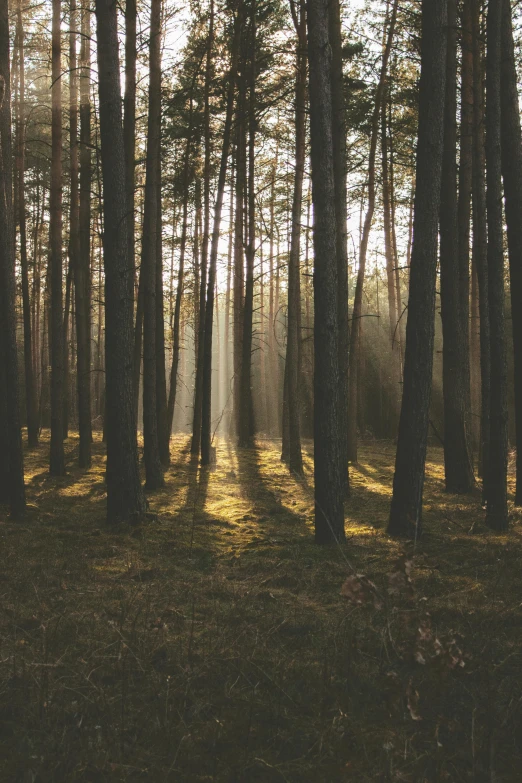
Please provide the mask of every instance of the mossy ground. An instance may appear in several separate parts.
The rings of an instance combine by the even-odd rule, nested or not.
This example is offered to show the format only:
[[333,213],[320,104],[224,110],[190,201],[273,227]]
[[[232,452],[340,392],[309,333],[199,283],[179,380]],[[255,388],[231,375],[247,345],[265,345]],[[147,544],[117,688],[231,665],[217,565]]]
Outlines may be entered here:
[[[0,509],[0,780],[39,783],[51,781],[217,781],[221,783],[335,783],[339,781],[522,781],[522,529],[514,509],[510,534],[496,537],[483,529],[480,496],[454,498],[444,492],[440,449],[430,450],[425,491],[425,537],[417,544],[412,575],[417,596],[426,597],[437,634],[458,634],[467,665],[453,670],[435,670],[408,662],[401,654],[400,629],[391,610],[349,606],[339,589],[353,567],[381,587],[403,548],[385,536],[393,470],[394,446],[384,443],[363,443],[359,465],[352,468],[352,498],[346,505],[347,545],[327,550],[314,546],[312,531],[313,502],[311,449],[306,448],[304,482],[292,477],[279,460],[278,444],[261,440],[253,451],[238,451],[226,441],[218,441],[216,471],[199,470],[191,461],[186,437],[172,439],[172,460],[164,490],[150,495],[150,508],[159,516],[138,527],[112,531],[105,523],[103,446],[97,437],[91,471],[75,468],[77,438],[66,442],[68,475],[60,481],[47,476],[48,443],[26,455],[29,514],[25,522],[16,524]],[[417,721],[412,718],[405,687],[413,679],[419,695]]]

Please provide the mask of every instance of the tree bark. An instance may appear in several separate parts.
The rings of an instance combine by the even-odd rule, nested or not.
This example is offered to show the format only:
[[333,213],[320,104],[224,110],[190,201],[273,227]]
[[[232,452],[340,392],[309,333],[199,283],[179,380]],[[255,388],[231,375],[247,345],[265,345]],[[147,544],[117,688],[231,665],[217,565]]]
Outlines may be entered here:
[[459,276],[459,306],[463,344],[462,352],[463,358],[462,374],[464,390],[464,411],[467,441],[471,452],[472,446],[470,343],[470,238],[473,162],[473,73],[472,8],[473,0],[464,0],[461,14],[462,28],[461,103],[459,179],[458,186],[458,254]]
[[342,458],[340,446],[339,429],[342,418],[340,408],[338,282],[334,164],[332,86],[332,78],[329,36],[329,0],[307,0],[310,112],[311,132],[312,195],[314,210],[314,343],[315,353],[314,394],[314,467],[315,489],[315,541],[325,545],[345,540],[344,524]]
[[51,297],[50,339],[51,353],[51,433],[50,456],[50,475],[61,476],[65,474],[65,466],[63,440],[64,426],[64,392],[64,361],[62,253],[62,152],[61,37],[60,31],[61,15],[61,0],[53,0],[52,11],[52,136],[51,183],[50,200],[50,233]]
[[403,395],[399,427],[392,501],[387,532],[393,536],[417,537],[421,531],[422,498],[424,479],[432,379],[437,256],[437,243],[443,149],[447,30],[447,0],[422,0],[421,72],[419,90],[419,123],[416,170],[417,187],[415,196],[414,219],[404,373]]
[[522,301],[522,142],[512,20],[511,3],[504,0],[502,23],[501,119],[502,143],[502,168],[504,187],[510,279],[511,308],[514,354],[515,410],[516,436],[516,480],[515,505],[522,506],[522,309],[520,305]]
[[392,440],[396,438],[400,405],[401,363],[400,334],[399,327],[398,293],[396,289],[397,278],[396,273],[396,258],[393,233],[392,189],[390,185],[390,177],[388,153],[388,144],[387,113],[388,103],[385,90],[383,97],[381,112],[381,133],[382,179],[384,238],[387,285],[389,323],[391,352],[391,376],[390,403],[386,423],[386,433]]
[[16,295],[12,185],[12,160],[9,43],[9,14],[7,0],[1,0],[0,5],[0,331],[1,335],[0,356],[0,391],[2,398],[0,413],[0,433],[7,437],[3,442],[2,450],[7,454],[7,464],[2,465],[4,469],[8,467],[7,484],[3,484],[2,495],[8,495],[11,515],[14,519],[23,518],[26,509],[22,442],[20,420],[18,364],[16,336],[16,316],[15,299]]
[[481,411],[480,420],[479,474],[483,479],[483,502],[486,502],[488,477],[490,427],[489,421],[490,411],[490,380],[491,376],[490,357],[490,333],[487,252],[487,226],[486,203],[485,167],[484,110],[484,96],[482,50],[480,31],[480,0],[473,0],[473,86],[474,92],[473,115],[473,190],[472,194],[473,222],[473,263],[476,269],[479,294],[480,336]]
[[128,241],[129,237],[124,145],[121,110],[121,95],[118,46],[117,9],[115,0],[96,0],[98,56],[101,155],[104,191],[111,196],[103,199],[104,215],[105,316],[106,373],[107,501],[107,520],[112,523],[140,518],[145,511],[146,505],[139,477],[135,412],[133,390],[133,305],[134,271],[129,252]]
[[347,185],[346,112],[345,105],[340,0],[331,0],[329,7],[329,34],[332,53],[332,139],[333,146],[336,220],[336,244],[338,283],[338,296],[337,303],[338,325],[339,381],[340,426],[339,430],[342,478],[345,496],[349,496],[350,491],[348,465],[348,441],[346,436],[348,424],[348,393],[350,340],[348,298],[347,211]]
[[210,158],[211,150],[210,127],[210,93],[213,70],[212,62],[214,38],[214,6],[211,0],[206,58],[204,96],[204,122],[205,148],[203,177],[204,181],[203,190],[203,234],[201,250],[201,270],[199,284],[199,306],[197,330],[196,359],[196,373],[193,420],[193,433],[191,447],[191,454],[199,454],[201,446],[203,406],[204,360],[206,291],[208,267],[208,253],[210,233]]
[[183,171],[183,191],[182,226],[178,272],[177,289],[173,319],[173,355],[171,369],[167,416],[167,429],[170,437],[172,429],[176,399],[177,383],[180,349],[180,326],[184,284],[184,271],[188,226],[189,179],[190,165],[190,155],[192,136],[192,119],[193,103],[191,95],[188,129]]
[[91,220],[91,184],[92,180],[91,145],[90,67],[91,63],[90,38],[91,27],[90,20],[90,7],[82,8],[81,17],[80,75],[80,134],[79,223],[78,230],[79,234],[77,262],[75,266],[75,299],[76,317],[77,363],[78,418],[79,426],[79,466],[87,469],[91,464],[92,423],[91,416],[91,264],[90,260],[91,248],[90,226]]
[[508,443],[507,420],[507,368],[505,339],[504,304],[505,297],[504,280],[501,145],[501,37],[503,0],[498,0],[488,6],[486,29],[487,46],[486,63],[486,198],[488,234],[487,253],[489,291],[490,335],[490,365],[491,371],[490,394],[490,430],[486,524],[498,533],[508,528],[507,496],[507,461]]
[[158,88],[161,76],[160,65],[160,24],[161,0],[152,0],[150,17],[149,68],[149,94],[145,191],[140,282],[143,286],[143,417],[144,455],[147,489],[154,490],[164,485],[163,469],[160,452],[157,409],[157,309],[163,305],[157,299],[157,276],[158,186],[158,162],[160,139],[160,96]]
[[19,100],[18,123],[17,163],[18,173],[18,217],[20,236],[20,257],[22,292],[24,344],[24,361],[28,446],[33,449],[38,446],[39,422],[37,397],[33,363],[33,340],[31,318],[31,305],[29,289],[25,191],[25,139],[26,135],[25,122],[25,77],[24,54],[24,33],[21,0],[19,0],[17,10],[17,32],[19,56]]
[[256,107],[256,56],[257,36],[255,12],[255,3],[251,7],[249,32],[250,58],[248,120],[248,167],[247,190],[247,242],[245,250],[246,263],[245,274],[245,292],[243,308],[243,327],[241,351],[241,364],[238,439],[239,447],[248,447],[252,445],[254,430],[252,386],[252,348],[253,326],[254,286],[255,239],[255,140],[257,128]]
[[444,114],[444,144],[440,216],[440,239],[441,309],[443,336],[444,453],[445,483],[447,492],[469,493],[475,484],[468,442],[466,377],[466,368],[469,362],[469,341],[464,338],[464,331],[468,328],[461,311],[459,249],[459,228],[457,220],[458,201],[457,194],[457,163],[456,159],[457,139],[457,0],[448,0],[448,36],[446,66],[446,90]]
[[284,392],[286,399],[283,409],[283,416],[287,418],[283,423],[282,432],[283,436],[281,459],[289,465],[290,470],[299,475],[303,473],[300,432],[300,391],[299,387],[301,360],[301,302],[300,279],[300,245],[302,213],[303,183],[306,153],[306,86],[307,72],[306,49],[306,14],[304,0],[300,0],[299,19],[294,9],[294,24],[297,36],[295,103],[295,169],[292,211],[291,240],[288,267],[288,317],[287,344],[284,379]]

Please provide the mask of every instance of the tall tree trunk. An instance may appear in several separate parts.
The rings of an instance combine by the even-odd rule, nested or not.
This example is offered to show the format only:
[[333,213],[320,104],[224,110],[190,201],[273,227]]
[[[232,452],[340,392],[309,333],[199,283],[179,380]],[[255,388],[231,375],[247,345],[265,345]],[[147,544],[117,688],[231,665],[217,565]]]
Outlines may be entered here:
[[52,148],[50,207],[50,235],[51,297],[50,339],[51,349],[51,433],[50,456],[50,475],[61,476],[65,474],[64,448],[63,444],[64,422],[64,359],[62,253],[62,146],[61,35],[60,31],[61,17],[61,0],[53,0],[52,9]]
[[203,410],[204,358],[205,331],[206,325],[205,315],[208,262],[208,253],[210,234],[210,165],[211,145],[210,114],[210,93],[213,70],[212,62],[214,39],[214,4],[211,0],[210,5],[209,25],[206,58],[204,97],[204,137],[205,151],[204,155],[203,188],[203,234],[201,250],[201,271],[199,285],[199,305],[196,352],[196,373],[192,440],[191,449],[191,454],[199,454],[201,443],[201,434]]
[[111,196],[103,199],[104,215],[104,235],[105,293],[106,327],[105,331],[106,363],[107,509],[108,521],[112,523],[140,518],[145,511],[145,501],[139,477],[132,366],[134,269],[130,257],[128,243],[129,232],[127,223],[129,219],[125,175],[125,157],[121,110],[121,94],[118,49],[117,8],[115,0],[96,0],[98,56],[101,155],[104,191]]
[[[160,458],[163,466],[167,467],[170,463],[170,434],[168,428],[168,414],[165,345],[165,325],[163,275],[162,207],[161,176],[161,162],[160,151],[158,147],[157,170],[157,220],[156,243],[156,361],[157,380],[156,397],[159,446]],[[158,98],[161,102],[161,92]]]
[[246,176],[246,127],[245,123],[246,85],[244,71],[244,57],[242,53],[238,90],[236,115],[237,119],[236,125],[237,131],[236,156],[234,261],[233,290],[233,348],[234,370],[233,386],[234,398],[234,422],[235,434],[239,435],[239,420],[241,385],[242,348],[243,326],[244,300],[245,289],[244,282],[244,251],[245,247],[244,236]]
[[377,144],[379,133],[379,120],[383,95],[385,87],[388,63],[391,51],[397,16],[398,0],[394,0],[383,55],[379,79],[375,96],[375,103],[372,116],[370,146],[368,168],[368,202],[359,251],[359,264],[351,323],[350,344],[350,365],[348,387],[348,425],[347,429],[348,445],[348,459],[357,462],[357,400],[359,387],[358,370],[361,336],[361,324],[364,282],[368,244],[375,206],[375,164]]
[[488,234],[487,255],[489,292],[491,381],[490,386],[490,432],[486,524],[498,533],[508,528],[507,496],[507,461],[508,443],[507,420],[507,370],[504,313],[504,273],[501,156],[501,56],[502,0],[498,0],[488,6],[486,29],[487,46],[486,65],[486,201]]
[[248,131],[247,225],[247,239],[245,251],[246,262],[245,279],[245,293],[243,311],[243,326],[241,352],[241,369],[239,411],[238,442],[240,447],[251,447],[254,433],[252,383],[252,355],[255,245],[255,140],[257,128],[256,107],[256,57],[257,35],[254,2],[251,7],[249,30],[250,34],[249,78]]
[[63,375],[64,379],[63,392],[63,439],[68,439],[69,423],[69,368],[70,364],[69,359],[70,352],[69,335],[69,331],[71,308],[72,282],[73,271],[70,261],[66,266],[65,295],[63,319]]
[[201,464],[206,465],[210,464],[211,429],[212,371],[212,344],[215,290],[216,282],[217,259],[220,234],[221,216],[226,183],[227,165],[229,153],[238,60],[239,38],[241,27],[241,11],[235,21],[232,45],[226,113],[218,178],[209,264],[204,333],[203,356],[202,413],[201,438]]
[[487,230],[485,168],[484,104],[482,48],[480,29],[480,0],[474,0],[473,9],[473,71],[474,97],[473,110],[474,114],[473,123],[473,261],[477,275],[479,294],[480,332],[481,413],[481,428],[479,458],[479,473],[483,478],[483,501],[485,502],[487,494],[490,427],[489,423],[490,409],[490,381],[491,377],[490,356],[490,333],[487,254]]
[[24,343],[24,359],[28,445],[31,449],[38,446],[39,419],[38,412],[38,404],[33,362],[33,340],[31,318],[31,305],[29,289],[25,191],[25,80],[24,53],[24,33],[21,0],[19,0],[17,10],[17,31],[19,55],[19,101],[18,124],[17,162],[18,174],[18,215],[20,235],[20,257],[22,292]]
[[[232,153],[232,169],[230,181],[230,202],[229,221],[228,244],[227,272],[225,302],[225,326],[224,335],[225,357],[225,379],[227,394],[226,398],[227,414],[225,418],[224,432],[228,433],[231,431],[232,423],[232,418],[230,414],[230,383],[231,379],[230,370],[230,324],[231,302],[232,262],[234,244],[233,240],[234,234],[234,184],[235,180],[234,161],[234,153]],[[269,384],[266,391],[268,395]]]
[[2,496],[8,493],[11,515],[15,520],[23,517],[26,508],[24,478],[24,469],[20,420],[18,366],[16,334],[14,230],[12,189],[12,162],[9,43],[9,14],[7,0],[1,0],[0,5],[0,335],[0,391],[2,398],[0,405],[0,433],[6,437],[1,450],[7,453],[8,475],[8,484],[3,486]]
[[135,159],[136,137],[136,73],[137,51],[137,13],[136,0],[126,0],[125,5],[125,74],[124,111],[123,126],[126,168],[126,189],[128,210],[131,217],[128,221],[130,257],[133,265],[135,264],[135,224],[134,220],[135,206]]
[[[275,277],[274,260],[278,264],[275,254],[275,245],[276,221],[275,215],[276,197],[276,181],[279,159],[279,136],[277,136],[274,160],[271,173],[269,209],[270,213],[269,232],[269,273],[270,281],[268,327],[268,341],[270,376],[270,386],[268,391],[270,410],[270,431],[272,435],[277,435],[279,431],[278,420],[279,398],[279,360],[275,336],[277,312],[275,292]],[[238,172],[236,176],[236,189],[237,185]]]
[[190,169],[190,155],[192,136],[192,115],[193,103],[191,95],[189,121],[183,171],[183,193],[182,230],[180,244],[180,253],[178,271],[177,289],[173,320],[173,355],[171,368],[167,418],[167,429],[170,438],[173,422],[176,398],[178,366],[179,366],[181,309],[183,297],[184,281],[184,269],[188,228],[189,177]]
[[348,403],[349,355],[350,340],[348,302],[347,208],[347,185],[346,112],[345,108],[341,21],[340,0],[331,0],[329,7],[329,34],[332,53],[332,136],[334,163],[335,198],[336,220],[336,246],[338,281],[338,294],[337,303],[338,325],[339,380],[340,386],[339,394],[340,416],[339,436],[340,442],[342,478],[345,496],[349,496],[348,449],[347,431],[348,423]]
[[419,119],[413,237],[411,264],[403,391],[392,498],[388,529],[389,535],[417,537],[421,531],[422,496],[423,490],[431,392],[434,341],[438,224],[443,150],[447,28],[447,0],[422,0],[421,72],[419,90]]
[[393,219],[391,178],[389,166],[388,147],[387,108],[388,110],[387,90],[383,95],[383,100],[381,112],[381,139],[383,214],[384,231],[389,323],[391,350],[391,387],[390,402],[387,420],[386,434],[393,439],[396,437],[400,402],[401,359],[398,304],[400,300],[396,287],[397,282],[396,269],[397,264],[393,232]]
[[448,35],[446,69],[446,91],[444,115],[444,152],[443,156],[440,219],[441,310],[443,335],[444,451],[445,481],[447,492],[469,493],[474,485],[473,471],[468,443],[466,376],[465,369],[469,361],[469,343],[464,337],[464,330],[468,328],[461,314],[460,281],[457,210],[457,163],[456,159],[457,141],[457,0],[448,0]]
[[91,62],[90,41],[90,7],[82,8],[81,17],[80,75],[80,134],[79,223],[78,230],[79,234],[77,262],[75,266],[75,297],[76,319],[78,413],[79,431],[79,467],[88,468],[91,464],[92,423],[91,418],[91,265],[90,261],[91,247],[90,227],[91,217],[91,185],[92,179],[91,148],[90,66]]
[[471,384],[470,357],[470,239],[473,149],[473,81],[472,0],[464,0],[461,13],[462,30],[461,103],[459,179],[458,190],[458,255],[459,277],[459,307],[463,344],[462,351],[463,359],[462,374],[464,390],[464,411],[468,449],[472,448]]
[[149,94],[145,191],[140,281],[143,285],[143,412],[144,454],[147,489],[153,490],[165,485],[159,446],[159,439],[157,409],[157,308],[163,305],[157,301],[157,252],[158,210],[157,206],[158,192],[158,162],[160,139],[160,96],[158,88],[161,76],[160,69],[160,32],[161,0],[153,0],[151,4],[149,58]]
[[317,543],[326,544],[343,541],[345,537],[344,525],[342,460],[339,435],[341,416],[339,361],[338,276],[336,231],[337,225],[335,201],[336,196],[334,170],[332,79],[329,37],[329,0],[307,0],[307,9],[311,138],[312,192],[314,211],[314,345],[315,350],[314,397],[314,468],[315,490],[315,539]]
[[511,308],[514,354],[516,445],[516,482],[515,505],[522,506],[522,309],[520,305],[522,301],[522,223],[521,219],[522,201],[522,146],[517,79],[512,22],[511,3],[504,0],[502,24],[502,71],[501,75],[502,149],[502,168],[504,187],[510,278]]
[[301,302],[300,279],[300,245],[302,214],[303,185],[306,151],[306,85],[307,73],[306,50],[306,14],[304,0],[301,0],[298,19],[297,12],[292,5],[297,38],[295,104],[295,169],[291,227],[291,241],[288,268],[288,317],[287,345],[284,380],[284,393],[287,397],[282,408],[287,420],[283,422],[282,458],[294,473],[301,475],[303,471],[300,432],[300,391],[299,387],[301,358]]

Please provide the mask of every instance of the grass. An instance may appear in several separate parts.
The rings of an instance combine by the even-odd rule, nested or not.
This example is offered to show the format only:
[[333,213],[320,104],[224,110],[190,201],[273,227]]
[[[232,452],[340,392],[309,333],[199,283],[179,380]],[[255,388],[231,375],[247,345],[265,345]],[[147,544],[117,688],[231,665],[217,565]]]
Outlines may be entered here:
[[74,435],[66,444],[69,475],[58,481],[47,476],[48,443],[25,455],[30,512],[24,524],[14,524],[0,509],[0,780],[39,783],[54,781],[217,781],[221,783],[315,783],[401,781],[494,781],[508,783],[522,781],[522,541],[519,511],[513,510],[512,529],[508,536],[493,536],[483,528],[479,493],[469,499],[445,494],[440,449],[430,451],[425,492],[425,535],[415,551],[412,575],[417,604],[429,607],[435,636],[443,640],[457,636],[465,667],[423,666],[412,660],[413,605],[353,606],[340,596],[341,585],[354,570],[371,578],[382,593],[403,549],[384,534],[390,500],[394,450],[390,443],[364,443],[359,464],[352,469],[352,499],[346,504],[347,545],[325,550],[313,545],[312,463],[309,448],[305,455],[305,481],[296,481],[280,462],[277,444],[261,440],[254,451],[237,451],[226,441],[218,441],[216,471],[201,471],[191,462],[186,437],[174,437],[166,487],[148,498],[158,520],[117,532],[106,527],[102,443],[95,441],[93,469],[85,473],[74,466],[78,443]]

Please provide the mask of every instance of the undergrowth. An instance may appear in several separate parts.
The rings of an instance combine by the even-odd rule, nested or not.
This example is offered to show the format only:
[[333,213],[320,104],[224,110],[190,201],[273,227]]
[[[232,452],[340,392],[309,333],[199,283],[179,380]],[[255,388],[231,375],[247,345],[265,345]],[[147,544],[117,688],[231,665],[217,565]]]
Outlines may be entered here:
[[[225,441],[218,441],[216,470],[209,472],[191,462],[186,437],[175,437],[164,489],[149,496],[153,516],[143,526],[113,531],[105,525],[103,444],[95,442],[93,469],[81,472],[75,465],[78,442],[74,435],[66,444],[69,475],[59,481],[47,475],[47,443],[26,455],[29,513],[23,524],[14,524],[0,509],[0,780],[27,783],[59,781],[216,781],[220,783],[315,783],[401,781],[495,781],[503,783],[522,781],[522,616],[521,529],[515,509],[509,535],[493,536],[481,524],[480,493],[468,498],[445,494],[440,449],[430,451],[425,492],[425,534],[413,553],[385,536],[395,451],[390,443],[366,443],[352,472],[352,497],[346,504],[347,544],[327,550],[314,546],[311,449],[305,452],[305,480],[297,481],[280,462],[278,444],[261,440],[253,450],[241,452]],[[340,589],[358,572],[384,600],[355,600]],[[398,563],[407,563],[416,600],[392,597]],[[435,664],[435,640],[456,654],[457,665]]]

